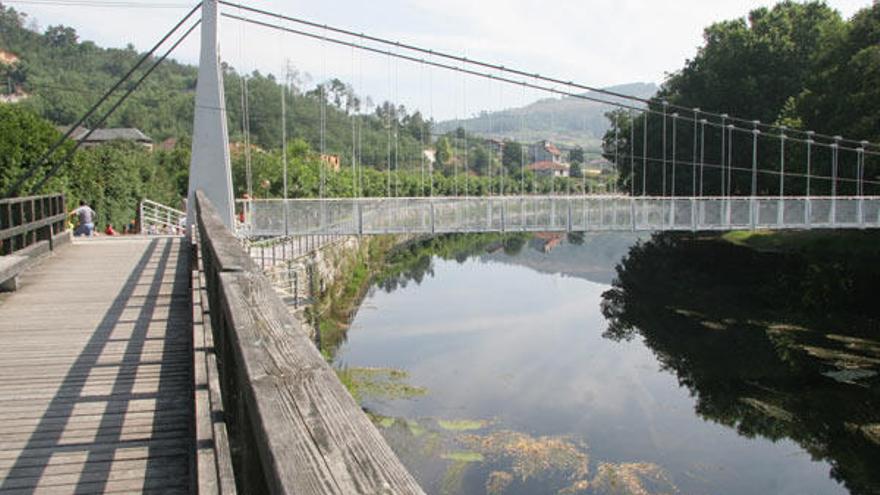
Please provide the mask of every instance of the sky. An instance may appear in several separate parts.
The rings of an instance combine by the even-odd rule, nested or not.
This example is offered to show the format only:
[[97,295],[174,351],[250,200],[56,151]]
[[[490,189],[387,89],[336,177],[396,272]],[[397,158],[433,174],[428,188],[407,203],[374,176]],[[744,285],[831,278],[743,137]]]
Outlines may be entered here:
[[[253,7],[464,56],[598,87],[635,82],[662,82],[666,74],[680,69],[702,43],[702,29],[713,22],[745,16],[749,10],[775,2],[754,0],[588,0],[566,0],[551,2],[544,0],[378,0],[364,1],[244,0]],[[356,91],[378,101],[389,99],[411,108],[416,107],[439,120],[473,115],[480,111],[516,107],[549,94],[426,67],[422,64],[399,61],[252,25],[223,18],[221,22],[221,57],[236,69],[282,75],[288,66],[311,77],[302,77],[307,84],[334,76],[353,84]],[[195,3],[175,0],[0,0],[0,2],[28,13],[40,28],[60,24],[75,27],[81,38],[108,47],[123,47],[130,43],[145,52]],[[181,62],[197,64],[199,48],[195,35],[181,45],[174,56]],[[870,0],[830,0],[826,2],[846,17],[871,4]]]

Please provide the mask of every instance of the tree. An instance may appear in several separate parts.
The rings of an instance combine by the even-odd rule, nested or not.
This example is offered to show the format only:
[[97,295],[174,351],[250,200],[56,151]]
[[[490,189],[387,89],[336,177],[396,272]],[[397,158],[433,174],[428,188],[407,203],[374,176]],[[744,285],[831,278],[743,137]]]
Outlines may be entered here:
[[664,84],[658,99],[690,107],[696,107],[769,123],[775,122],[786,101],[791,97],[800,94],[809,75],[817,70],[815,54],[821,52],[828,35],[843,29],[844,23],[839,14],[823,2],[813,0],[802,4],[788,0],[771,7],[752,10],[747,17],[713,24],[704,30],[704,44],[693,59],[687,61],[684,68],[670,77]]
[[[688,125],[667,116],[665,127],[677,125],[677,160],[662,161],[664,150],[669,154],[671,146],[664,148],[662,138],[664,101],[686,107],[698,107],[715,114],[726,113],[744,119],[757,119],[767,124],[782,123],[797,125],[799,116],[792,114],[792,99],[800,96],[814,73],[822,73],[829,64],[819,56],[845,32],[846,24],[837,12],[818,0],[801,3],[784,1],[771,8],[754,9],[747,18],[716,23],[705,29],[705,43],[683,69],[668,78],[660,92],[650,103],[651,113],[630,116],[629,112],[613,112],[607,117],[616,128],[607,132],[603,141],[603,156],[609,160],[630,161],[630,167],[619,167],[618,188],[638,193],[663,195],[720,194],[726,178],[718,165],[722,160],[722,119],[716,116],[686,112],[681,117]],[[734,195],[800,194],[805,192],[805,161],[802,149],[789,145],[786,173],[798,175],[787,181],[783,192],[777,174],[759,173],[754,192],[750,173],[733,173],[725,186]],[[772,133],[763,133],[758,141],[758,169],[764,172],[774,172],[780,170],[779,139]],[[752,164],[752,149],[740,134],[734,147],[726,149],[724,161],[740,164]],[[812,168],[811,174],[830,176],[830,150],[816,148],[813,160],[829,170]],[[831,181],[814,181],[812,194],[830,194]],[[702,157],[709,166],[704,169],[687,164],[698,161],[693,157]],[[708,125],[696,129],[690,124],[694,118],[707,120]],[[647,154],[647,170],[640,157]],[[848,183],[846,193],[852,192],[854,186]]]
[[572,162],[570,166],[570,176],[573,178],[583,178],[583,173],[582,164],[578,162]]
[[442,136],[436,143],[436,158],[437,162],[441,165],[446,165],[450,162],[452,155],[452,148],[451,144],[449,140],[446,136]]
[[869,140],[875,142],[880,141],[880,68],[880,3],[875,2],[873,6],[863,9],[854,16],[844,29],[828,33],[817,57],[817,63],[822,69],[811,74],[796,102],[795,114],[802,119],[807,128],[829,134],[842,134],[852,138]]
[[483,145],[476,145],[473,150],[473,165],[476,172],[480,175],[487,175],[489,171],[491,162],[490,155]]
[[[19,105],[8,105],[0,104],[0,193],[4,194],[25,172],[30,166],[35,165],[60,135],[51,123],[41,118],[31,111]],[[20,188],[19,193],[29,191],[50,167],[50,165],[42,168]],[[65,145],[53,155],[53,159],[59,159],[69,150],[69,145]],[[48,190],[52,190],[59,186],[57,179],[46,186]]]
[[578,146],[569,151],[569,161],[575,164],[584,164],[584,151],[582,147]]
[[502,156],[501,160],[503,165],[511,175],[515,173],[521,169],[524,156],[523,145],[517,141],[505,140],[502,147]]
[[68,47],[76,45],[78,41],[78,36],[74,28],[59,25],[57,26],[50,26],[45,33],[47,39],[50,44],[55,47]]

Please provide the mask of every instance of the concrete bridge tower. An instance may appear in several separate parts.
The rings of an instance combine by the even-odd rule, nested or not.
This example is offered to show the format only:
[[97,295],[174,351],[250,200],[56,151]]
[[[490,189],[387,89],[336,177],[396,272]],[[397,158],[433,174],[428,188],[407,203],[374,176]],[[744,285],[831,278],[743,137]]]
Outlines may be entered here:
[[194,124],[187,204],[187,225],[194,225],[195,192],[198,188],[203,190],[216,207],[227,227],[233,228],[234,214],[234,205],[224,89],[219,50],[219,6],[217,0],[202,0],[201,49],[195,103]]

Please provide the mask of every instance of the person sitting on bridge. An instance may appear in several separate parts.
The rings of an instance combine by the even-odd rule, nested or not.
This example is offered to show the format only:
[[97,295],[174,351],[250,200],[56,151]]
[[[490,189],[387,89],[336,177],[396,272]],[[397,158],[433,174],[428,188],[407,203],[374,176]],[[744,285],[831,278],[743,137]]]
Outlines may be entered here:
[[114,230],[112,224],[108,223],[105,228],[104,233],[105,235],[110,236],[114,236],[118,235],[118,232]]
[[77,216],[78,224],[74,232],[74,236],[86,236],[90,237],[93,235],[95,226],[94,221],[96,215],[95,211],[82,200],[80,200],[79,207],[72,211],[68,216]]

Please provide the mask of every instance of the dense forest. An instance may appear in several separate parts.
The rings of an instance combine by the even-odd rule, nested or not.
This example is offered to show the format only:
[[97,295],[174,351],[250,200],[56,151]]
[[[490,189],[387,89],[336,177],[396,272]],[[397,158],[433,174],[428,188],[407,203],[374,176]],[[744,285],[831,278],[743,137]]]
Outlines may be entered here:
[[[613,112],[607,116],[614,127],[606,133],[603,147],[609,160],[618,152],[622,157],[618,187],[639,194],[671,194],[675,169],[675,195],[691,195],[697,174],[704,177],[705,194],[720,194],[722,185],[734,195],[751,194],[753,151],[752,123],[736,122],[739,129],[722,137],[721,124],[732,124],[717,115],[724,114],[787,127],[787,139],[780,145],[779,131],[763,127],[757,146],[758,168],[757,195],[774,195],[780,192],[779,170],[784,162],[786,175],[785,194],[806,194],[808,153],[814,177],[810,187],[811,194],[830,194],[832,187],[832,139],[827,137],[840,135],[851,140],[839,147],[838,194],[855,194],[859,141],[880,142],[880,5],[876,1],[847,20],[821,1],[798,2],[786,1],[769,8],[754,9],[746,17],[713,24],[704,30],[704,44],[682,69],[670,75],[652,101],[652,115]],[[880,159],[875,155],[865,156],[865,194],[880,194]],[[669,108],[665,121],[666,139],[662,138],[664,100],[672,107],[703,108],[696,120],[706,119],[706,123],[695,127],[692,113],[684,112],[674,121]],[[735,165],[729,181],[722,181],[721,164]],[[816,131],[815,145],[808,152],[804,131]],[[643,182],[643,157],[647,157],[646,178]],[[704,170],[691,164],[698,162],[705,165]]]

